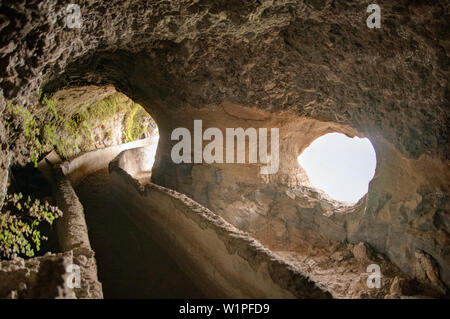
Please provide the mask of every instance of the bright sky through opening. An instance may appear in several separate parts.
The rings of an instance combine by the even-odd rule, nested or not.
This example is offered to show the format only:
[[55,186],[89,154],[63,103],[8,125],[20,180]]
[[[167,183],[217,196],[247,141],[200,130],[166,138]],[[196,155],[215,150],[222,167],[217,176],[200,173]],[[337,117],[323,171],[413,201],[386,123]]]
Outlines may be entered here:
[[305,170],[312,185],[317,188],[322,190],[330,197],[341,202],[351,203],[355,203],[367,193],[368,189],[368,185],[375,173],[376,165],[376,153],[370,141],[366,138],[350,138],[343,134],[339,133],[329,133],[318,138],[308,147],[304,151],[298,158],[298,162]]

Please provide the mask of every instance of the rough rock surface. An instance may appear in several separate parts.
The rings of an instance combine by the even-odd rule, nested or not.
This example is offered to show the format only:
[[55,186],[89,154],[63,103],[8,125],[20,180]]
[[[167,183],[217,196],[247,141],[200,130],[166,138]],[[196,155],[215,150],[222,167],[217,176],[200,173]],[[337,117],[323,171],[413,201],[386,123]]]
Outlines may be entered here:
[[244,105],[253,105],[270,110],[292,110],[301,115],[353,125],[364,133],[379,132],[406,154],[417,156],[425,152],[438,152],[448,158],[448,88],[449,26],[449,5],[447,1],[423,2],[395,1],[378,1],[383,13],[383,24],[380,30],[367,29],[366,1],[321,1],[316,3],[308,1],[157,1],[79,1],[83,26],[79,29],[66,27],[66,3],[57,0],[19,2],[2,0],[1,44],[2,89],[6,100],[25,101],[36,97],[38,89],[44,79],[54,87],[83,82],[112,83],[135,99],[160,102],[170,108],[181,107],[187,103],[197,107],[231,99]]
[[67,286],[68,278],[69,274],[66,271],[66,267],[73,263],[73,256],[71,251],[61,254],[54,255],[50,254],[40,257],[33,258],[29,260],[24,260],[20,258],[10,261],[0,261],[0,298],[16,299],[21,298],[43,298],[47,299],[52,298],[76,298],[75,291]]
[[432,257],[425,253],[421,251],[416,251],[415,254],[417,262],[415,266],[416,268],[416,275],[417,279],[423,282],[432,286],[436,289],[443,294],[447,294],[447,289],[440,279],[439,270],[435,262]]
[[[409,275],[415,276],[416,250],[424,251],[436,264],[433,271],[424,271],[430,281],[438,274],[445,285],[450,286],[449,157],[448,129],[450,91],[449,86],[450,18],[448,1],[377,1],[382,9],[382,29],[367,29],[366,1],[217,1],[79,1],[84,26],[73,30],[64,24],[66,4],[56,0],[18,2],[10,0],[1,2],[0,31],[0,111],[7,102],[34,103],[40,86],[51,92],[71,86],[111,84],[145,107],[157,122],[161,137],[153,178],[154,182],[186,194],[221,215],[239,228],[249,231],[267,246],[282,244],[296,251],[305,237],[315,238],[317,244],[331,240],[369,243],[376,250],[383,253]],[[177,126],[192,127],[192,119],[204,119],[207,126],[224,127],[282,127],[280,173],[267,179],[257,175],[258,166],[172,164],[170,158],[170,131]],[[370,138],[377,152],[377,172],[367,195],[354,207],[340,207],[300,182],[305,176],[294,160],[315,138],[331,130]],[[1,127],[0,173],[7,167],[6,131]]]

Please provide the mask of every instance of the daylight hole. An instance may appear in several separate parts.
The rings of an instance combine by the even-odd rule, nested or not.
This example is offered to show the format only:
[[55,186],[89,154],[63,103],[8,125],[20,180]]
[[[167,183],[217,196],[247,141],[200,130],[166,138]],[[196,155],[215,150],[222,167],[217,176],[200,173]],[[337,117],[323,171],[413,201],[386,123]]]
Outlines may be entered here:
[[310,182],[312,186],[323,191],[330,197],[335,200],[346,203],[355,203],[367,193],[369,183],[374,176],[376,167],[376,152],[371,142],[366,138],[350,138],[343,134],[339,133],[330,133],[322,136],[313,141],[303,152],[298,158],[298,162],[303,168],[307,174]]

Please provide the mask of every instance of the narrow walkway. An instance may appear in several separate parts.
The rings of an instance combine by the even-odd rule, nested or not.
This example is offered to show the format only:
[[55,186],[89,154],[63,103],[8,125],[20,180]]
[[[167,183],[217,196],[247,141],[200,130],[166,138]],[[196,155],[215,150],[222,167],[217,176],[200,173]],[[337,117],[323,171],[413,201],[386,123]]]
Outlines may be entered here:
[[96,253],[99,280],[103,285],[104,298],[200,298],[204,297],[196,286],[181,270],[166,252],[154,242],[130,220],[120,204],[115,202],[109,187],[109,177],[107,171],[100,171],[89,176],[76,188],[76,192],[84,207],[91,245]]

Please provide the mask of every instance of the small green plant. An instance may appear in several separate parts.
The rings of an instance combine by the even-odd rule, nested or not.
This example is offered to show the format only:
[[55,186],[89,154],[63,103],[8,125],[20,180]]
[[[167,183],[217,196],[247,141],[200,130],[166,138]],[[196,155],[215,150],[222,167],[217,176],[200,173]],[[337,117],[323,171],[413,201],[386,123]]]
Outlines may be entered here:
[[56,130],[54,126],[49,125],[45,125],[44,128],[44,139],[46,144],[51,145],[55,148],[58,154],[63,157],[66,158],[68,157],[68,149],[70,149],[70,145],[64,141],[64,140],[60,135],[56,133]]
[[29,196],[25,199],[21,193],[6,196],[4,205],[0,214],[0,256],[6,259],[10,259],[20,255],[21,256],[31,257],[35,256],[35,252],[40,251],[41,241],[48,239],[40,233],[39,227],[42,221],[52,225],[54,220],[62,216],[62,212],[58,208],[47,203],[42,204],[39,199],[32,200]]
[[58,100],[54,99],[48,99],[47,96],[44,95],[43,99],[43,103],[47,108],[49,113],[53,116],[57,123],[60,119],[60,116],[57,110]]

